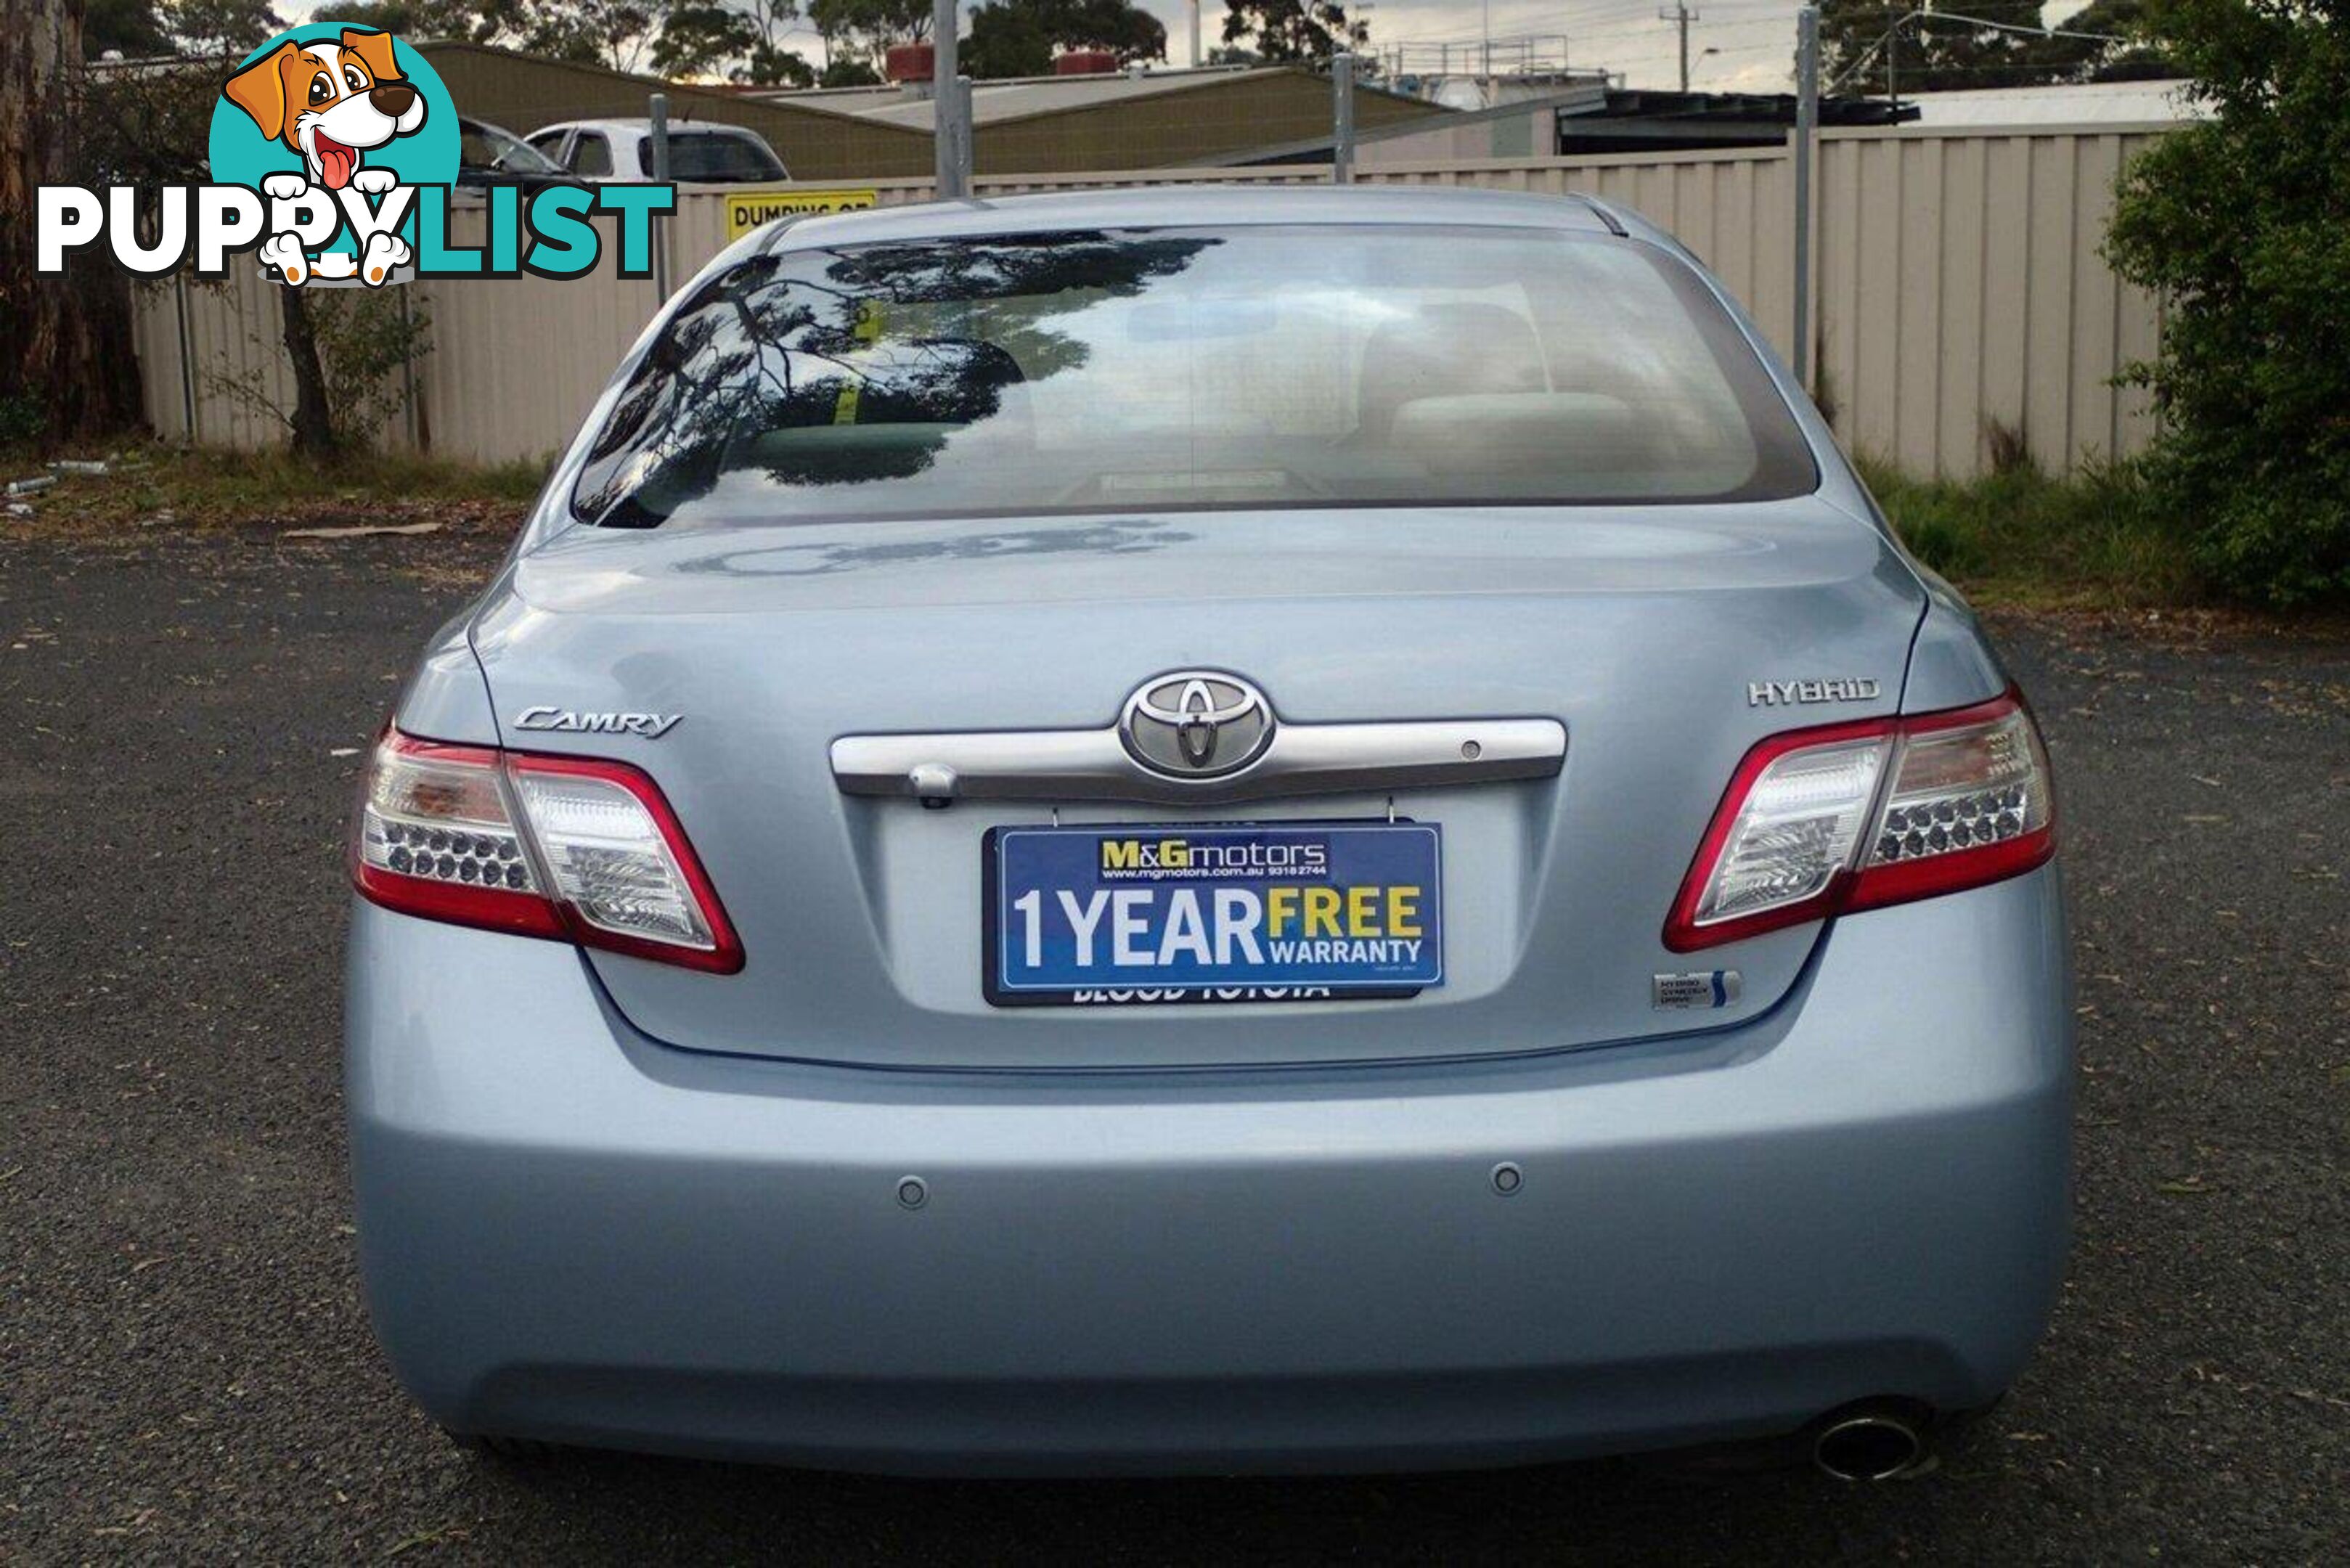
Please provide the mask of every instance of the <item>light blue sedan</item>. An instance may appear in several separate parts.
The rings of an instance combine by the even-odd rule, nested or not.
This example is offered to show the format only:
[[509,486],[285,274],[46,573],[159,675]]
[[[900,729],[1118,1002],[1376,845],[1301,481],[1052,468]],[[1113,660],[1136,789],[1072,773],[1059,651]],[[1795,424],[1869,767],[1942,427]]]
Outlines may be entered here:
[[1087,1472],[1419,1467],[1776,1438],[1856,1479],[1912,1467],[1939,1424],[1999,1398],[2043,1332],[2066,1250],[2072,1023],[2049,768],[2030,713],[1962,603],[1903,553],[1809,403],[1717,284],[1669,236],[1598,202],[1451,190],[1187,188],[881,209],[772,226],[732,246],[678,296],[618,370],[496,581],[425,651],[373,753],[354,838],[347,1095],[365,1275],[377,1333],[414,1398],[452,1433],[897,1470]]

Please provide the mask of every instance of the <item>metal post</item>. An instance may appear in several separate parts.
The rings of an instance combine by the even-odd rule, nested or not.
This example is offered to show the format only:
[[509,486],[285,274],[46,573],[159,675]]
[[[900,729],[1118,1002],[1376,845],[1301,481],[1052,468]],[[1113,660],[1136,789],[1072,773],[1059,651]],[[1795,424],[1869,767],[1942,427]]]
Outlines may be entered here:
[[1818,5],[1807,0],[1798,14],[1798,88],[1794,154],[1794,223],[1793,366],[1800,384],[1809,392],[1814,386],[1811,329],[1813,221],[1812,182],[1818,113],[1820,58]]
[[406,285],[396,285],[402,348],[402,382],[406,431],[409,447],[413,451],[420,450],[420,412],[418,407],[414,347],[415,334],[409,289],[418,286],[412,281]]
[[933,72],[934,174],[935,194],[940,201],[966,199],[970,192],[969,94],[957,71],[959,10],[957,0],[934,0],[932,31],[934,58]]
[[956,77],[957,128],[955,146],[959,186],[967,195],[972,192],[975,162],[975,111],[973,106],[974,81],[968,74]]
[[[658,92],[650,95],[649,107],[650,120],[651,178],[655,183],[667,183],[671,177],[671,151],[668,126],[668,100],[665,93]],[[665,303],[671,295],[667,225],[661,214],[651,214],[651,241],[654,284],[658,301]]]
[[1334,143],[1333,182],[1338,184],[1353,183],[1356,137],[1354,95],[1355,55],[1342,50],[1332,57],[1332,77],[1334,95]]
[[195,377],[187,276],[185,270],[174,273],[175,306],[184,423],[183,440],[192,446],[198,441]]
[[1900,31],[1908,19],[1907,13],[1896,16],[1887,34],[1887,95],[1897,115],[1899,105],[1898,77],[1898,58]]
[[1191,56],[1190,63],[1195,68],[1203,65],[1201,8],[1201,0],[1189,0],[1189,16]]

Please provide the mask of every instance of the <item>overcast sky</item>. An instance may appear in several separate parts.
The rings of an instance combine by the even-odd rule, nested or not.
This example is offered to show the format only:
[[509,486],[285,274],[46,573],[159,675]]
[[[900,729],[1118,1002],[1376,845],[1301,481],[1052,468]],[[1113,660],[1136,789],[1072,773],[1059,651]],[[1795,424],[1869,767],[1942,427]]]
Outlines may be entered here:
[[[1476,47],[1489,21],[1493,38],[1541,37],[1551,42],[1565,34],[1570,63],[1620,72],[1634,87],[1678,86],[1678,29],[1658,15],[1671,0],[1580,0],[1573,5],[1513,0],[1377,0],[1357,12],[1371,22],[1373,48],[1404,42],[1418,47],[1443,42]],[[1790,0],[1690,0],[1692,85],[1701,89],[1783,90],[1788,88],[1794,50],[1795,5]],[[1189,47],[1188,9],[1181,0],[1141,0],[1169,27],[1170,60],[1186,63]],[[1202,33],[1209,49],[1219,43],[1224,0],[1202,0]]]

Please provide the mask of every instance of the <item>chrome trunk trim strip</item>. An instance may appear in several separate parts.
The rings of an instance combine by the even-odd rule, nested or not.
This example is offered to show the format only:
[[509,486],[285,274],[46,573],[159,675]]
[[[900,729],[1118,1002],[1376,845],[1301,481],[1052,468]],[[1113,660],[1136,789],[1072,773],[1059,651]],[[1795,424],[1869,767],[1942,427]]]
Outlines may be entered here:
[[1147,770],[1129,754],[1115,729],[844,736],[829,748],[838,789],[852,795],[911,797],[940,806],[960,799],[1100,801],[1205,805],[1300,794],[1418,788],[1555,776],[1563,768],[1567,732],[1556,720],[1523,718],[1281,725],[1262,756],[1240,773],[1207,779],[1177,779]]

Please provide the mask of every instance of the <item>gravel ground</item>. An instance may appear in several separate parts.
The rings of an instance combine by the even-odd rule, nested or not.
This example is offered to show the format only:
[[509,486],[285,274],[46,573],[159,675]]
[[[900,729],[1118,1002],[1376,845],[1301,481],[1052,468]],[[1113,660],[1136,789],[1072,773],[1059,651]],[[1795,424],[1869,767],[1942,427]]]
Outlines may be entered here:
[[1623,1462],[1428,1478],[1064,1484],[903,1482],[586,1454],[521,1466],[457,1453],[403,1400],[371,1344],[359,1301],[337,1082],[341,833],[356,759],[416,647],[496,556],[485,534],[294,545],[255,533],[91,545],[0,544],[0,1562],[423,1556],[502,1561],[1211,1559],[1817,1559],[2337,1561],[2350,1532],[2350,639],[2065,620],[2009,622],[2004,643],[2045,721],[2065,791],[2084,1021],[2078,1243],[2053,1335],[2011,1400],[1927,1477],[1878,1489],[1839,1489],[1802,1473],[1704,1481]]

